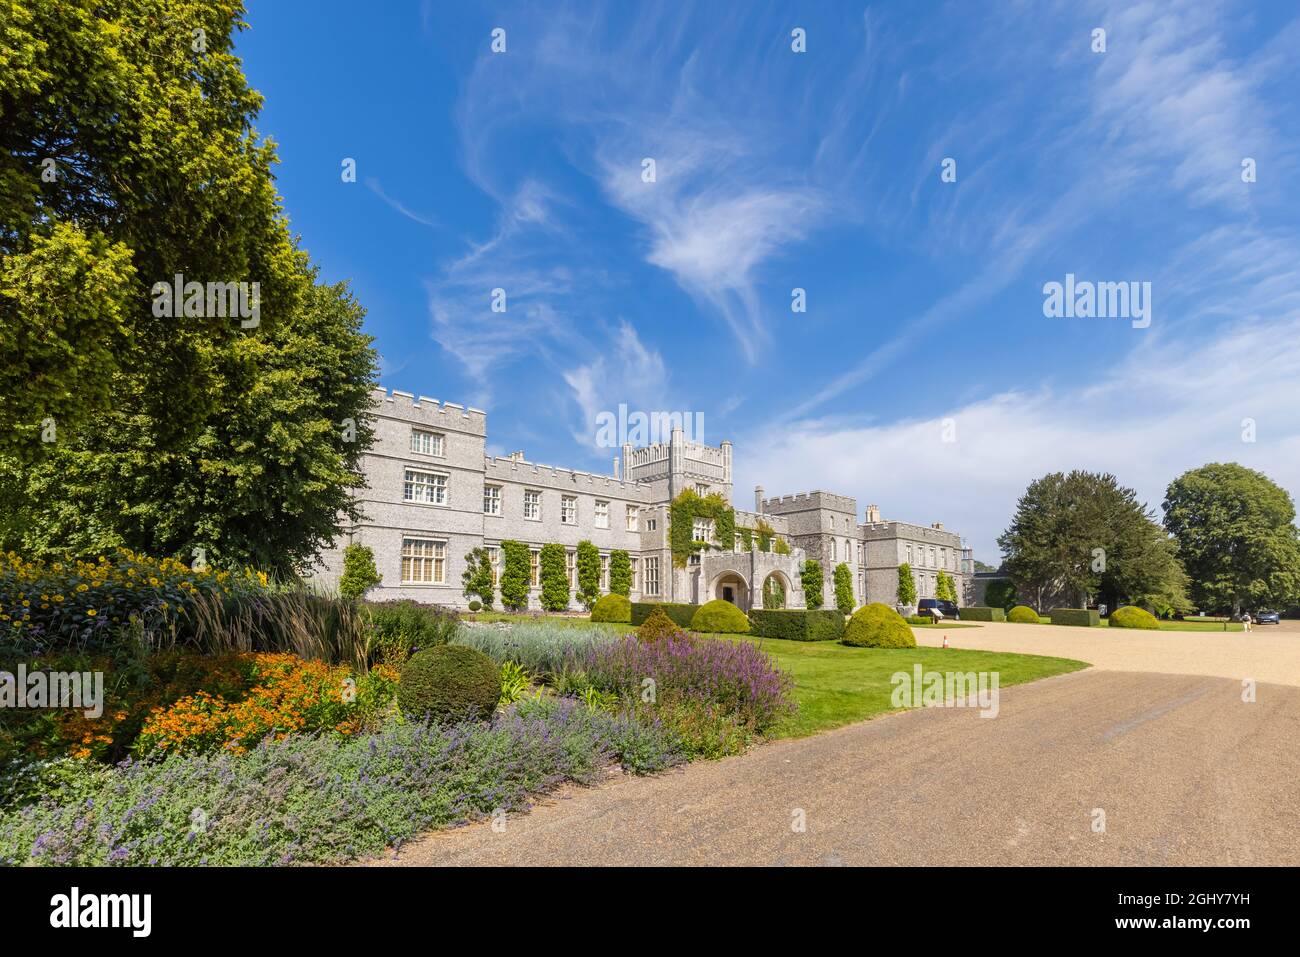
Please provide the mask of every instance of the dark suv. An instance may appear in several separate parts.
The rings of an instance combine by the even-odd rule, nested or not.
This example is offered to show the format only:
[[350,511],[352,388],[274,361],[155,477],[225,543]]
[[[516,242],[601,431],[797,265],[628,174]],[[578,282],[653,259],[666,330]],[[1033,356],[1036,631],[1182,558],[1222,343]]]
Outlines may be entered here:
[[958,605],[950,601],[928,598],[919,600],[917,615],[935,617],[935,609],[942,613],[944,619],[955,620],[959,619]]

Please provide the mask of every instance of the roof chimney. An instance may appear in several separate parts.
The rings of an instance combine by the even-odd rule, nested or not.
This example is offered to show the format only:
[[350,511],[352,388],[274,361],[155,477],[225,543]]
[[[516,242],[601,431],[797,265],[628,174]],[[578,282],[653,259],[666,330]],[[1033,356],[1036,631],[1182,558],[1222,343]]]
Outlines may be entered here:
[[616,480],[620,479],[620,457],[613,457],[613,476]]
[[764,488],[760,485],[755,487],[755,511],[759,516],[763,515]]
[[511,453],[509,457],[511,461],[516,463],[524,461],[524,450],[518,450]]
[[867,524],[876,524],[881,521],[880,510],[876,504],[869,504],[866,510],[866,520]]

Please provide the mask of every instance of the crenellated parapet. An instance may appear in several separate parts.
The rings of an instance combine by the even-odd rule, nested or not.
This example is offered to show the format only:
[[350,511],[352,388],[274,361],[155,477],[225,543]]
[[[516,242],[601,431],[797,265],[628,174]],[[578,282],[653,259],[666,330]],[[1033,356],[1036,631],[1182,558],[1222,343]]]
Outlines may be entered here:
[[389,391],[377,386],[372,392],[373,404],[376,414],[417,424],[486,436],[487,424],[487,413],[482,410],[450,402],[441,403],[436,399],[398,390]]
[[652,488],[649,483],[625,480],[614,476],[526,461],[521,455],[506,456],[484,456],[484,478],[489,481],[505,481],[528,484],[546,488],[577,489],[595,492],[604,492],[619,498],[650,503]]
[[765,513],[778,514],[799,512],[822,509],[856,515],[856,498],[820,490],[815,490],[763,499],[763,509]]

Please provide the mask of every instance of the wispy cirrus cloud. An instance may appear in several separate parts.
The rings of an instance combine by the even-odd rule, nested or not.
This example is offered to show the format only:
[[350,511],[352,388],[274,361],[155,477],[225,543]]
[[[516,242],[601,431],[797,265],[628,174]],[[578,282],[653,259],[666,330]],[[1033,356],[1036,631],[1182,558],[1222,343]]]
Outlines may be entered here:
[[[545,17],[521,15],[511,19],[528,37],[528,48],[509,64],[509,84],[501,78],[506,67],[485,55],[474,67],[458,112],[466,171],[485,192],[504,201],[515,166],[510,140],[520,131],[555,130],[563,139],[566,165],[595,184],[608,204],[641,227],[639,245],[645,262],[664,271],[709,314],[722,320],[744,358],[755,362],[769,342],[772,305],[763,303],[759,288],[765,268],[851,204],[834,193],[845,184],[845,169],[833,169],[819,153],[830,154],[842,147],[843,130],[820,137],[815,130],[800,129],[801,117],[774,115],[752,106],[763,89],[788,85],[791,56],[754,46],[754,32],[739,10],[648,5],[637,13],[637,30],[618,29],[607,14],[569,5],[547,10]],[[715,92],[732,86],[730,77],[751,68],[753,89],[733,88],[722,103]],[[848,97],[829,73],[817,80],[839,100]],[[789,44],[777,18],[767,38]],[[646,159],[656,164],[653,182],[642,177]],[[865,47],[847,54],[854,61],[868,56]]]
[[379,180],[373,177],[369,177],[364,180],[366,188],[376,195],[388,206],[403,216],[422,225],[437,229],[439,224],[434,218],[417,213],[411,210],[398,200],[388,195],[384,190]]

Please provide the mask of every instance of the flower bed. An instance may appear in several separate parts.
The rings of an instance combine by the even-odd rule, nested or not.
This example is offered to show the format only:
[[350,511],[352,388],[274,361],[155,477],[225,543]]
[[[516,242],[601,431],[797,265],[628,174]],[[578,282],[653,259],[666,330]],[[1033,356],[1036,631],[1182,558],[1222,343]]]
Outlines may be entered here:
[[267,735],[283,736],[296,731],[334,731],[349,735],[374,727],[394,697],[396,670],[380,665],[358,676],[345,666],[332,666],[286,654],[232,653],[213,655],[172,651],[134,660],[104,656],[61,656],[29,664],[29,672],[39,666],[54,671],[97,671],[105,673],[103,714],[90,718],[77,708],[23,709],[0,713],[0,765],[27,758],[75,757],[114,762],[126,756],[223,748],[245,750]]
[[593,627],[578,628],[540,621],[524,623],[464,627],[453,642],[481,650],[500,665],[510,660],[538,675],[556,674],[576,657],[585,656],[591,649],[617,641],[616,633]]
[[377,733],[353,737],[297,735],[264,742],[245,754],[173,755],[161,761],[133,763],[107,777],[75,778],[35,803],[0,814],[0,864],[107,865],[263,865],[336,862],[380,853],[430,829],[527,808],[531,796],[547,792],[563,781],[592,782],[601,769],[618,761],[639,774],[661,770],[683,760],[662,727],[599,713],[569,699],[543,698],[521,702],[487,723],[465,722],[450,725],[390,724]]
[[748,744],[794,710],[792,678],[775,667],[770,657],[752,644],[690,637],[682,633],[653,642],[643,642],[631,636],[591,647],[584,654],[573,654],[555,679],[558,691],[583,694],[594,691],[617,702],[626,713],[663,723],[690,757],[714,758],[742,752]]
[[199,595],[217,599],[267,592],[268,578],[261,572],[192,569],[174,558],[154,559],[121,549],[111,557],[101,555],[96,562],[77,561],[63,562],[28,561],[11,552],[0,557],[0,646],[25,649],[32,654],[67,648],[92,649],[112,643],[117,630],[125,628],[132,620],[149,629],[172,630]]

